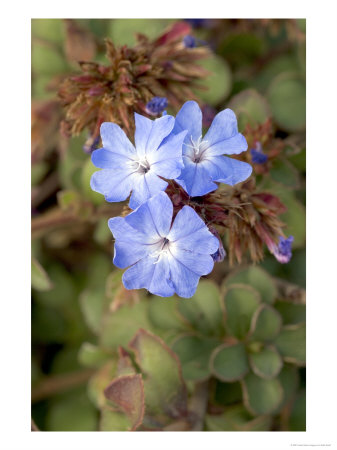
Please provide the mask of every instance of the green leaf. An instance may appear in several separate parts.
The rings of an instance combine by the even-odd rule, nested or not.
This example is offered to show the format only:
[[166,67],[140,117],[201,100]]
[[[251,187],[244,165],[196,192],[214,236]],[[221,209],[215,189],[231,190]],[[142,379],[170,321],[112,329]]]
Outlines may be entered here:
[[163,330],[181,330],[186,329],[186,323],[181,316],[177,313],[177,305],[185,300],[181,300],[176,297],[164,298],[155,296],[151,296],[149,307],[149,317],[153,325]]
[[86,396],[85,392],[76,393],[75,394],[64,396],[57,400],[53,401],[46,418],[46,427],[48,431],[95,431],[97,427],[97,412]]
[[219,343],[218,341],[211,339],[203,338],[193,335],[186,334],[180,337],[175,341],[173,342],[172,347],[173,351],[177,354],[181,363],[183,375],[186,380],[200,381],[205,380],[210,376],[209,361],[212,352]]
[[86,367],[99,367],[108,360],[110,356],[107,352],[93,344],[88,342],[83,342],[79,350],[78,357],[80,364]]
[[274,306],[277,311],[281,314],[283,321],[284,325],[293,324],[297,324],[305,322],[306,318],[306,306],[303,304],[298,304],[286,301],[277,301]]
[[194,296],[190,299],[180,300],[177,304],[178,310],[185,319],[191,324],[194,329],[207,336],[221,336],[224,332],[224,320],[220,297],[220,293],[216,284],[211,281],[202,280],[199,284],[198,288]]
[[251,340],[266,341],[270,341],[274,339],[279,333],[282,325],[282,319],[279,313],[272,307],[268,305],[262,304],[256,311],[252,319],[251,326]]
[[226,318],[226,326],[230,334],[231,334],[239,339],[243,339],[247,334],[249,330],[252,317],[254,313],[257,309],[261,300],[259,293],[249,286],[238,284],[233,284],[228,288],[224,298]]
[[162,416],[163,414],[172,418],[178,418],[185,415],[187,410],[187,397],[186,388],[182,376],[180,363],[177,357],[172,351],[161,339],[145,330],[141,329],[136,334],[130,343],[129,346],[135,353],[137,363],[141,369],[144,379],[146,410],[146,415],[155,416],[160,423],[161,419],[167,425],[168,419]]
[[284,158],[279,158],[274,160],[272,166],[270,170],[270,175],[273,180],[284,185],[289,188],[293,188],[295,189],[299,187],[300,180],[299,179],[299,175],[298,171],[294,168],[292,164]]
[[87,389],[88,396],[91,402],[98,408],[103,408],[106,404],[106,400],[104,394],[104,390],[111,381],[113,379],[117,376],[117,358],[111,358],[109,361],[96,371],[94,375],[90,378]]
[[279,407],[283,399],[283,389],[278,379],[265,380],[252,373],[250,373],[241,381],[243,390],[244,404],[248,411],[254,415],[271,414]]
[[259,352],[255,353],[251,353],[249,356],[250,365],[254,373],[258,376],[265,379],[271,379],[276,377],[279,373],[283,366],[283,362],[279,354],[275,349],[271,348],[264,348]]
[[271,115],[270,109],[268,104],[264,97],[259,94],[256,90],[252,89],[247,89],[234,96],[229,103],[228,107],[234,111],[238,118],[239,131],[243,131],[243,130],[248,123],[252,126],[256,126],[264,123]]
[[123,413],[118,411],[106,405],[101,409],[101,414],[99,426],[100,431],[129,431],[131,426],[130,419]]
[[63,73],[67,70],[67,66],[66,62],[61,53],[56,49],[48,45],[35,42],[32,48],[31,62],[32,66],[33,73],[38,77],[41,75],[55,75]]
[[123,375],[113,380],[104,390],[105,397],[111,402],[122,412],[127,416],[130,424],[128,430],[132,431],[137,429],[141,424],[143,420],[145,404],[144,397],[144,386],[141,374],[132,374],[130,375]]
[[33,288],[40,291],[48,291],[52,289],[53,285],[47,273],[36,259],[32,257],[31,264],[31,283]]
[[273,280],[269,274],[264,270],[257,266],[248,266],[248,267],[235,271],[228,276],[225,281],[225,286],[227,286],[240,283],[248,285],[252,287],[258,291],[261,296],[262,302],[269,303],[273,303],[276,297],[277,293],[277,289]]
[[304,131],[306,120],[306,89],[305,84],[301,77],[295,73],[291,72],[281,74],[274,79],[268,90],[267,97],[275,120],[281,128],[289,132]]
[[283,389],[284,393],[284,397],[283,401],[280,406],[278,412],[293,399],[295,395],[299,385],[299,373],[297,368],[292,365],[285,364],[278,377]]
[[122,306],[116,311],[105,314],[103,318],[100,336],[100,345],[113,349],[117,349],[118,346],[126,346],[132,337],[139,328],[150,328],[147,311],[148,305],[146,301],[142,301],[132,306],[126,305]]
[[148,38],[153,39],[159,36],[163,31],[172,21],[168,19],[115,19],[110,21],[110,25],[109,36],[112,40],[115,45],[125,45],[132,46],[136,44],[136,33],[141,33],[145,34]]
[[224,344],[216,348],[212,354],[210,364],[212,372],[218,379],[227,382],[240,380],[246,375],[249,370],[248,361],[245,346],[241,343],[231,345]]
[[92,332],[97,335],[100,333],[101,327],[102,316],[104,304],[104,288],[99,289],[87,289],[81,293],[79,300],[82,312],[86,323]]
[[206,87],[208,90],[197,90],[198,96],[201,100],[210,105],[216,105],[225,99],[230,93],[232,85],[232,76],[230,68],[227,62],[222,58],[216,55],[212,55],[207,58],[197,63],[211,73],[204,79],[198,81],[198,85]]
[[306,431],[306,393],[304,388],[298,395],[293,404],[292,407],[289,420],[289,427],[290,431]]
[[270,429],[272,417],[268,416],[252,417],[240,404],[227,409],[225,413],[218,415],[213,415],[207,414],[205,419],[207,431],[269,431]]
[[305,365],[306,351],[306,331],[305,324],[298,324],[294,325],[288,325],[283,328],[280,334],[275,341],[275,345],[283,357],[286,362],[289,362],[300,366]]

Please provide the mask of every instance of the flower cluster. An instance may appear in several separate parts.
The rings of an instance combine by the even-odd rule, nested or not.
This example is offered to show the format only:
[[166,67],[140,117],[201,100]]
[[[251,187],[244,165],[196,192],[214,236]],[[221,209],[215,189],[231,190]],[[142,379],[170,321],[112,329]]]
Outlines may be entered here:
[[[231,186],[246,180],[253,170],[249,164],[223,155],[236,155],[247,150],[247,143],[243,135],[238,132],[237,121],[234,112],[228,109],[217,114],[206,134],[202,137],[202,113],[196,101],[187,101],[175,117],[167,114],[153,120],[135,113],[135,130],[134,145],[116,123],[103,123],[100,128],[103,147],[92,152],[92,160],[95,166],[103,170],[94,173],[91,180],[92,189],[104,195],[107,201],[112,202],[126,200],[130,194],[129,206],[133,211],[125,217],[110,218],[109,226],[115,238],[115,251],[114,262],[117,267],[128,268],[123,276],[123,283],[127,289],[147,288],[153,294],[167,297],[176,293],[182,297],[190,297],[194,294],[200,277],[211,273],[215,261],[222,261],[226,254],[217,230],[209,224],[193,205],[199,198],[217,190],[220,183]],[[178,208],[174,189],[184,192],[187,201]]]

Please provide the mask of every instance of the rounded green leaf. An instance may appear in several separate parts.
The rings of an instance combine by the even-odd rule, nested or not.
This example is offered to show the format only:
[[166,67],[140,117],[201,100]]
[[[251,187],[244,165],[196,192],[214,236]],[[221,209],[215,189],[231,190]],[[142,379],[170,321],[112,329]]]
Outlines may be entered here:
[[289,188],[293,188],[294,189],[299,187],[299,174],[292,164],[284,158],[280,158],[273,161],[272,167],[270,170],[270,175],[273,180]]
[[226,325],[228,332],[239,339],[243,339],[248,333],[253,315],[257,309],[261,300],[258,292],[249,286],[238,284],[234,284],[229,287],[225,293],[224,304],[225,302]]
[[105,362],[109,359],[110,355],[105,351],[97,346],[91,343],[87,342],[83,342],[79,350],[78,355],[78,360],[80,364],[86,367],[99,367]]
[[270,431],[271,417],[269,416],[252,417],[245,409],[242,405],[236,405],[226,409],[226,410],[223,414],[211,415],[210,414],[206,415],[206,429],[209,431]]
[[198,81],[198,85],[206,87],[208,90],[197,90],[198,97],[206,103],[212,105],[216,105],[225,99],[230,93],[232,85],[232,76],[230,68],[227,62],[222,58],[216,55],[212,55],[207,58],[197,63],[211,73],[206,78]]
[[185,334],[172,343],[172,349],[178,356],[182,366],[183,377],[187,380],[199,381],[207,379],[210,375],[209,362],[212,352],[219,343],[218,341],[208,339],[204,339],[194,335]]
[[279,373],[283,365],[283,361],[279,354],[275,349],[271,348],[264,348],[259,352],[255,353],[251,353],[249,356],[250,365],[254,373],[258,376],[265,379],[271,379],[276,377]]
[[182,316],[191,324],[193,328],[208,336],[216,335],[222,335],[224,331],[224,324],[223,311],[221,305],[220,294],[219,289],[214,282],[206,280],[202,280],[199,284],[198,288],[194,296],[190,299],[181,300],[177,302],[177,307]]
[[227,382],[240,380],[246,375],[249,370],[248,361],[245,346],[241,343],[231,345],[225,344],[215,349],[212,355],[210,364],[212,372],[216,377],[223,381]]
[[299,385],[299,372],[297,368],[289,364],[285,364],[282,369],[278,377],[283,389],[284,393],[284,397],[283,401],[280,406],[278,411],[282,409],[286,405],[293,399],[295,395]]
[[239,130],[242,131],[248,123],[253,126],[255,126],[264,123],[271,115],[270,111],[269,106],[264,97],[259,94],[256,90],[252,89],[247,89],[234,96],[229,103],[228,107],[233,110],[236,114],[238,118]]
[[283,399],[283,390],[278,378],[267,380],[263,379],[250,372],[241,382],[243,390],[244,403],[249,412],[255,415],[270,414],[274,412],[280,405]]
[[286,301],[278,301],[274,306],[277,311],[281,314],[283,321],[284,325],[292,324],[296,324],[305,322],[306,318],[306,306],[303,304],[298,304]]
[[165,298],[155,296],[151,296],[149,307],[149,316],[150,320],[154,326],[159,328],[163,330],[173,330],[171,329],[180,330],[186,328],[186,324],[184,324],[183,319],[179,315],[177,311],[177,305],[184,300],[180,300],[175,297]]
[[252,287],[258,291],[261,296],[262,301],[266,303],[273,303],[275,299],[277,294],[277,290],[274,282],[270,275],[264,270],[257,266],[251,266],[238,270],[231,274],[227,277],[224,284],[228,286],[234,284],[240,283],[248,285]]
[[109,36],[112,40],[115,45],[127,45],[132,46],[136,44],[136,34],[141,33],[145,34],[148,38],[153,39],[157,38],[169,24],[173,20],[165,19],[115,19],[110,21],[110,25]]
[[279,313],[272,307],[268,305],[261,305],[259,309],[255,313],[252,319],[251,328],[251,339],[259,341],[270,341],[274,339],[279,333],[282,325],[282,319]]
[[282,73],[274,79],[268,90],[267,96],[272,112],[274,118],[281,128],[290,132],[302,131],[305,127],[306,119],[306,89],[304,81],[295,73]]
[[306,353],[306,331],[305,324],[297,324],[295,325],[288,325],[284,327],[279,335],[274,342],[276,347],[279,351],[283,357],[286,362],[293,363],[300,366],[305,365]]

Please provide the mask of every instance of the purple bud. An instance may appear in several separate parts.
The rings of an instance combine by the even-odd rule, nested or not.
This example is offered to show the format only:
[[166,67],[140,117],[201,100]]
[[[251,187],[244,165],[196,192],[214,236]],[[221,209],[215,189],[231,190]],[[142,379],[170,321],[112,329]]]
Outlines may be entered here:
[[262,146],[260,142],[257,142],[255,148],[251,149],[250,151],[252,158],[252,162],[257,164],[261,164],[265,163],[268,159],[268,156],[262,152]]
[[100,137],[99,135],[94,138],[93,136],[89,136],[83,146],[83,151],[86,153],[90,154],[96,149],[97,149],[100,142]]
[[146,112],[151,115],[157,115],[164,111],[167,106],[168,106],[168,102],[167,98],[163,97],[154,97],[147,103],[146,108]]
[[202,112],[202,124],[204,128],[208,128],[210,127],[217,112],[212,106],[206,104],[201,108]]
[[195,48],[197,44],[196,38],[190,35],[188,35],[184,37],[183,42],[186,48]]
[[281,235],[279,238],[279,242],[278,246],[274,245],[273,250],[272,252],[277,260],[281,263],[288,263],[292,257],[292,253],[291,248],[294,237],[292,236],[287,237],[289,238],[283,238]]
[[211,255],[214,261],[217,262],[222,262],[224,259],[226,255],[226,252],[223,246],[223,244],[219,234],[215,228],[216,227],[210,226],[209,227],[208,226],[209,230],[218,240],[219,242],[219,247],[217,251],[213,254]]

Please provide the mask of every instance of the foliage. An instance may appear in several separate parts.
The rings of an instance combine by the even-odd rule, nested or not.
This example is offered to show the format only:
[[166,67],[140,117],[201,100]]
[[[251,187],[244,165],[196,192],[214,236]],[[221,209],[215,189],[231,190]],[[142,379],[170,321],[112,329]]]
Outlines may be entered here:
[[[32,24],[32,409],[32,416],[39,429],[54,431],[178,430],[183,431],[305,431],[305,36],[301,22],[294,20],[205,20],[195,25],[188,21],[152,19],[79,20],[33,19]],[[90,179],[95,169],[89,154],[97,147],[97,117],[89,114],[101,106],[97,91],[89,112],[63,109],[57,93],[60,89],[64,100],[74,87],[70,79],[80,76],[80,70],[94,78],[115,57],[119,60],[118,82],[127,108],[115,97],[111,108],[101,110],[106,118],[111,113],[123,128],[133,130],[132,115],[134,110],[143,113],[153,94],[168,98],[168,114],[175,115],[186,100],[198,99],[203,113],[204,133],[217,112],[230,107],[238,117],[239,131],[248,141],[248,151],[237,158],[253,166],[253,176],[245,183],[230,187],[223,184],[217,191],[192,201],[191,206],[207,222],[217,212],[214,224],[228,254],[207,278],[203,278],[191,299],[157,297],[144,290],[127,290],[122,283],[122,271],[112,265],[113,245],[107,219],[128,213],[126,203],[106,203],[103,196],[90,190]],[[288,264],[279,264],[272,249],[281,234],[294,237],[292,258]],[[140,72],[132,73],[162,49],[161,53],[143,78]],[[174,62],[156,84],[156,78],[169,54]],[[137,77],[137,89],[123,91],[126,77]],[[140,60],[133,49],[131,66],[126,62],[130,56],[126,50],[118,50],[124,44],[142,53]],[[186,34],[194,36],[195,48],[184,48],[182,40]],[[60,128],[61,121],[76,128],[79,136],[69,137],[69,129]],[[262,163],[254,162],[251,148],[260,152]],[[182,193],[177,193],[174,208],[179,209]],[[146,33],[146,37],[136,37],[135,33]],[[159,46],[159,35],[166,36]],[[174,27],[171,35],[166,26]],[[105,58],[107,46],[110,60]]]

